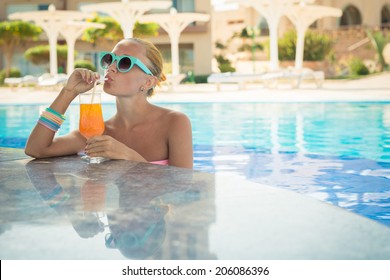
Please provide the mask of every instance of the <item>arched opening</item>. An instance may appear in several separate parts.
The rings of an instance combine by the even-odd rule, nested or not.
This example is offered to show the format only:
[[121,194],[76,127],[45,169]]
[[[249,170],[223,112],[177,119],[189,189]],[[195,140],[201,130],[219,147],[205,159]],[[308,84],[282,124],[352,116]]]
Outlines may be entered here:
[[265,18],[263,17],[261,17],[261,19],[258,25],[258,28],[259,26],[261,36],[269,36],[269,29],[268,24]]
[[383,6],[381,12],[381,25],[383,25],[390,26],[390,4],[387,4]]
[[340,26],[346,26],[361,25],[362,23],[362,19],[361,14],[357,7],[356,7],[352,5],[348,5],[343,11],[342,18],[341,16],[340,22]]

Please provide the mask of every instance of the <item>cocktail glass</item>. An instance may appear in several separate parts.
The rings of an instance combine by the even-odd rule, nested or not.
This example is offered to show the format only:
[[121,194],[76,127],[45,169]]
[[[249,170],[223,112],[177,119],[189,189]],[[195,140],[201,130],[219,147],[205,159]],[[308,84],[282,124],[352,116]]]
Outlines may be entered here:
[[[83,93],[79,94],[80,109],[79,132],[87,139],[103,134],[105,128],[104,123],[102,112],[101,101],[101,94],[99,91],[95,91],[96,83],[94,89],[90,92]],[[100,163],[108,159],[102,157],[91,157],[87,155],[83,155],[82,159],[90,163]]]

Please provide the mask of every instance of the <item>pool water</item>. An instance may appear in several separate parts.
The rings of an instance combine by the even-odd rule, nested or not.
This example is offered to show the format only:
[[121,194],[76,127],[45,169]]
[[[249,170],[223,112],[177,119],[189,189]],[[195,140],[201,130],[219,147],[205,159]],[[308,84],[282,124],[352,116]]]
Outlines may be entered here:
[[[390,226],[390,103],[165,103],[160,105],[186,113],[190,117],[193,128],[194,158],[194,169],[206,172],[231,174],[253,181],[295,191],[344,208]],[[25,105],[21,106],[0,106],[0,146],[22,148],[40,113],[46,106]],[[57,134],[62,135],[78,127],[78,106],[72,105],[66,114],[67,120]],[[103,104],[103,111],[106,119],[115,113],[115,104]]]

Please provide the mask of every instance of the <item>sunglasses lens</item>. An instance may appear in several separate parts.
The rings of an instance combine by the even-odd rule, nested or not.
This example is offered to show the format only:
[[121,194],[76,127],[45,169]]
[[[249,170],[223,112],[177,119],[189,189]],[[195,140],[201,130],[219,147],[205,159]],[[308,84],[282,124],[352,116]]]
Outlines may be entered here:
[[119,70],[119,71],[124,72],[125,72],[129,71],[132,67],[132,62],[129,57],[125,57],[121,58],[118,62],[117,66]]
[[101,65],[103,68],[107,68],[112,64],[113,60],[113,56],[110,54],[108,53],[103,56],[102,55],[101,61]]

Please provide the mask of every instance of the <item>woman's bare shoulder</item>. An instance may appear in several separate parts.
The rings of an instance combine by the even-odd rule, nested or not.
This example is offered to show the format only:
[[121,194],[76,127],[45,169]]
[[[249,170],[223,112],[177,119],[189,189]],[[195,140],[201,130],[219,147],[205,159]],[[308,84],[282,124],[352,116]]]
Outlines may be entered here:
[[185,113],[178,111],[166,108],[160,107],[158,107],[158,111],[159,110],[161,115],[160,116],[170,123],[172,125],[183,123],[189,123],[190,121],[188,117]]

